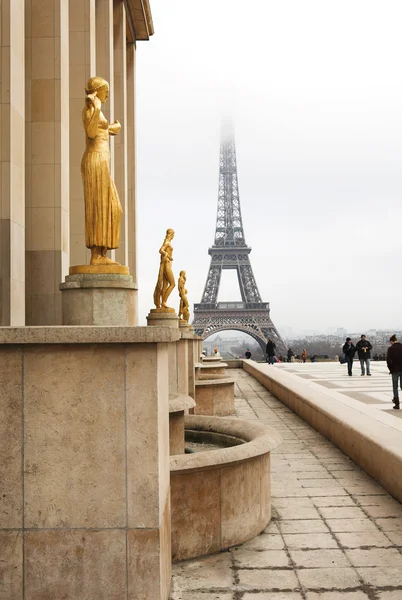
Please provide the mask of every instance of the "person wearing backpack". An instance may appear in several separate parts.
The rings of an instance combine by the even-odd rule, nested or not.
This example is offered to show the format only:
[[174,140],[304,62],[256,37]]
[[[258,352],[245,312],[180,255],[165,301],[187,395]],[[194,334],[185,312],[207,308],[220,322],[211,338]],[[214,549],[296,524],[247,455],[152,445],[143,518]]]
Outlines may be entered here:
[[352,376],[353,359],[356,351],[356,347],[354,346],[350,337],[347,337],[344,345],[342,349],[343,352],[345,356],[348,368],[348,376]]

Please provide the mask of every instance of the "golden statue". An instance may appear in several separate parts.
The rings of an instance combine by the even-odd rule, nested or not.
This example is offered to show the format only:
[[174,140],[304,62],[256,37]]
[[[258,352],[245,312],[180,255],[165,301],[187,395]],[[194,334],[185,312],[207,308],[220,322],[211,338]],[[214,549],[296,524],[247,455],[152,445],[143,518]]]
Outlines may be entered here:
[[101,111],[101,104],[107,101],[109,90],[109,83],[100,77],[92,77],[85,88],[86,96],[85,106],[82,112],[82,120],[86,135],[86,149],[82,158],[81,169],[84,189],[85,207],[85,231],[86,247],[91,249],[90,265],[99,265],[118,264],[106,256],[107,250],[118,248],[119,244],[122,209],[116,188],[110,174],[110,158],[109,135],[117,135],[122,127],[117,120],[111,126]]
[[185,323],[189,322],[190,315],[189,308],[189,303],[187,297],[187,289],[185,289],[186,281],[186,271],[182,270],[179,277],[178,284],[178,289],[180,298],[179,315],[178,313],[179,319],[182,319]]
[[154,302],[157,309],[166,309],[169,311],[174,311],[174,309],[168,307],[166,303],[169,296],[175,286],[175,280],[171,264],[173,260],[172,253],[173,253],[173,249],[170,243],[174,236],[174,229],[167,229],[164,241],[159,251],[160,255],[161,255],[158,279],[154,293]]

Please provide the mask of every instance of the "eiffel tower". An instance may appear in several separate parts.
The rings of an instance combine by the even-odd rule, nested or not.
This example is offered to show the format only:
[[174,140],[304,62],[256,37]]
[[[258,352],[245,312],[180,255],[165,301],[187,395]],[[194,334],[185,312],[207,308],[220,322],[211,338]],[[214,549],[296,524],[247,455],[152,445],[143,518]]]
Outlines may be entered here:
[[[248,334],[256,340],[264,352],[268,338],[272,339],[276,345],[276,353],[286,353],[286,347],[270,317],[269,303],[262,301],[254,276],[249,257],[251,249],[246,243],[243,228],[239,196],[235,142],[232,126],[224,125],[221,134],[218,203],[214,245],[207,251],[212,258],[201,302],[194,305],[194,317],[193,326],[196,333],[205,339],[214,333],[225,330],[237,330]],[[222,269],[235,269],[237,273],[242,302],[217,302]]]

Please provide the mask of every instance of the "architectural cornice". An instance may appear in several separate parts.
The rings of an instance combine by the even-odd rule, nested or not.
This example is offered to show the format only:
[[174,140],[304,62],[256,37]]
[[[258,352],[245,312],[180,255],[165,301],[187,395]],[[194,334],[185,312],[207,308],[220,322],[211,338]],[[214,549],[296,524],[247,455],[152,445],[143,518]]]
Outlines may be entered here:
[[135,40],[129,40],[132,41],[137,41],[148,40],[154,33],[153,22],[149,0],[127,0],[125,1],[127,12],[128,12],[127,16],[129,23],[131,23],[133,27],[135,35]]

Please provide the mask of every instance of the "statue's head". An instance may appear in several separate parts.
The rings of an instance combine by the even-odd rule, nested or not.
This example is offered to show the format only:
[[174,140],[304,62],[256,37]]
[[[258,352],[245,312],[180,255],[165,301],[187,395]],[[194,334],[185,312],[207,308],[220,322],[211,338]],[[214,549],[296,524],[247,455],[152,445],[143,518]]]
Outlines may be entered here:
[[101,77],[96,76],[89,79],[85,88],[86,95],[92,94],[96,92],[101,102],[105,102],[108,96],[109,90],[109,85],[107,81]]
[[183,270],[181,270],[179,276],[182,277],[186,277],[186,272]]
[[173,229],[167,229],[166,234],[166,238],[171,239],[173,239],[175,233]]

